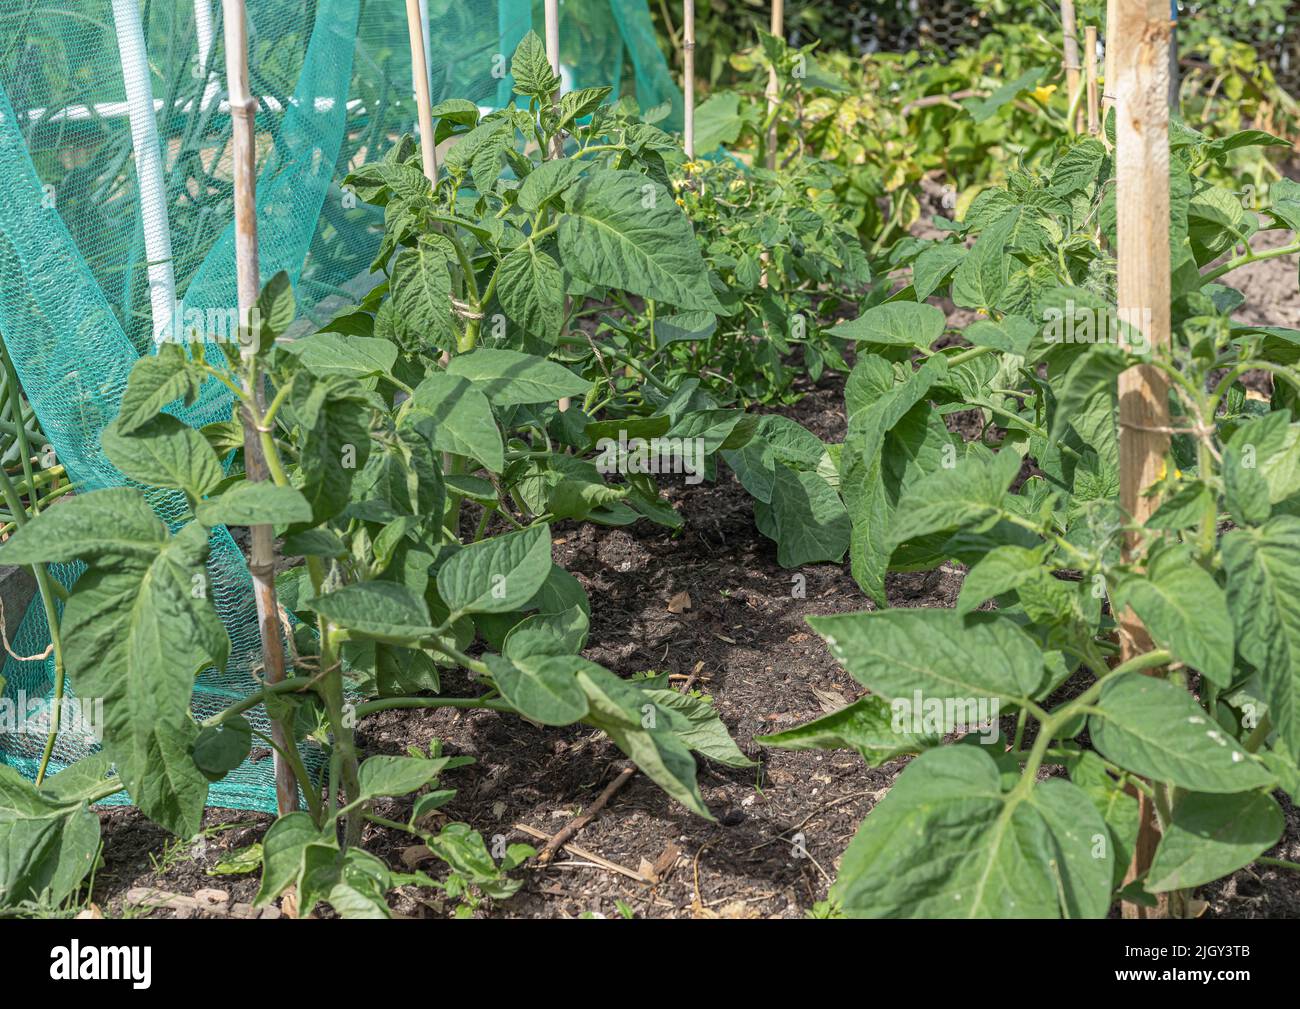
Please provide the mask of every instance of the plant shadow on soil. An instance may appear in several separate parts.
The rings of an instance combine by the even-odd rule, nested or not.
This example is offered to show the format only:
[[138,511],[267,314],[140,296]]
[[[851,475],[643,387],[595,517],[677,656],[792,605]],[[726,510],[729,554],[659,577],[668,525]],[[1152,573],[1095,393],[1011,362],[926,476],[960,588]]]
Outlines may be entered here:
[[[575,917],[586,913],[646,917],[797,917],[825,896],[839,859],[863,817],[887,791],[906,761],[871,770],[851,751],[793,752],[759,747],[752,737],[788,728],[853,701],[865,692],[835,663],[804,621],[806,616],[872,608],[842,565],[815,565],[794,573],[778,567],[774,546],[756,531],[750,499],[728,472],[717,483],[688,486],[679,478],[664,478],[665,494],[686,521],[678,534],[644,522],[622,529],[567,523],[555,527],[554,560],[579,578],[594,603],[588,657],[627,677],[647,670],[686,676],[699,667],[695,688],[712,697],[728,730],[759,767],[739,771],[700,760],[700,789],[718,823],[691,816],[639,772],[572,842],[631,871],[655,866],[660,881],[651,886],[562,852],[549,867],[516,869],[524,884],[512,900],[482,905],[478,915],[505,917]],[[397,753],[439,737],[446,753],[471,755],[477,763],[447,774],[441,784],[458,792],[442,813],[470,824],[487,838],[537,844],[513,825],[521,823],[553,835],[599,794],[621,765],[622,754],[599,733],[586,727],[544,728],[494,713],[441,710],[390,711],[366,719],[357,730],[365,753]],[[236,849],[260,839],[269,816],[211,808],[204,826],[220,826],[199,846],[177,841],[163,859],[169,836],[132,809],[104,810],[105,864],[96,877],[93,899],[111,914],[125,912],[128,889],[147,886],[187,895],[217,887],[237,901],[252,901],[258,876],[208,876],[207,871]],[[1210,917],[1300,917],[1300,876],[1274,867],[1250,866],[1198,892]],[[1300,313],[1293,256],[1251,266],[1233,278],[1265,316],[1252,321],[1296,326]],[[887,589],[893,606],[952,606],[961,587],[962,568],[948,565],[926,574],[890,574]],[[843,438],[842,377],[828,374],[784,413],[829,441]],[[450,912],[437,891],[405,886],[394,895],[394,910],[411,917],[443,917]],[[412,837],[371,825],[364,845],[399,870]],[[1271,856],[1300,861],[1300,811],[1280,793],[1287,829]],[[410,801],[381,800],[379,814],[405,820]],[[473,684],[449,675],[443,691],[474,693]],[[672,614],[667,602],[684,590],[691,608]],[[968,417],[956,415],[951,424],[967,438],[975,435]],[[950,323],[961,326],[970,320],[949,303]],[[795,595],[794,574],[805,576],[804,597]]]

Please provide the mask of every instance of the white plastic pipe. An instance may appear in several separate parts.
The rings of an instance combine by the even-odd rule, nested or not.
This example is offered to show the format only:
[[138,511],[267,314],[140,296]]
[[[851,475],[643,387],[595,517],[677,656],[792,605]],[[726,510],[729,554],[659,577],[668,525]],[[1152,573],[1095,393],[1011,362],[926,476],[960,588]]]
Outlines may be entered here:
[[[197,41],[197,72],[202,73],[209,69],[209,63],[216,38],[214,18],[210,0],[194,0],[194,12]],[[201,105],[204,109],[208,108],[221,89],[218,74],[209,71]]]
[[175,284],[163,167],[142,24],[137,0],[111,0],[128,108],[146,254],[154,339],[161,344],[169,336],[175,312]]

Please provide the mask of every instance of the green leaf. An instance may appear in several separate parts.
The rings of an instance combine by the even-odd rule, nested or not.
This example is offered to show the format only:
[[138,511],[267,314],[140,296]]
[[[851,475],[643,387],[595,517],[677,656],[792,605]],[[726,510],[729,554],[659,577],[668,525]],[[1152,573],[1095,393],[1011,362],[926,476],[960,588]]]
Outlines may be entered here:
[[466,379],[486,395],[492,405],[499,407],[551,402],[567,396],[572,397],[584,395],[591,385],[562,365],[539,357],[510,350],[481,348],[470,353],[453,357],[445,372]]
[[1257,525],[1267,521],[1273,506],[1300,490],[1300,444],[1297,439],[1297,430],[1290,425],[1290,414],[1286,411],[1275,411],[1264,416],[1248,420],[1234,430],[1225,447],[1222,468],[1227,508],[1237,523],[1243,525]]
[[106,557],[149,561],[156,557],[167,537],[167,530],[140,493],[132,488],[110,488],[76,495],[45,510],[15,531],[0,548],[0,562],[17,565],[95,560]]
[[917,301],[921,303],[946,282],[961,261],[966,256],[967,250],[963,245],[947,243],[931,246],[919,255],[913,265],[913,285]]
[[[193,523],[174,537],[164,535],[136,543],[131,555],[121,555],[108,567],[93,566],[78,580],[63,612],[62,631],[65,661],[80,696],[104,699],[104,747],[133,800],[148,817],[181,836],[190,837],[198,830],[207,795],[207,782],[190,753],[200,731],[190,714],[190,699],[195,675],[210,664],[223,668],[229,651],[229,638],[209,599],[208,577],[202,563],[208,552],[208,531]],[[151,550],[147,558],[139,557],[138,548]]]
[[416,387],[410,400],[411,422],[422,430],[433,447],[439,451],[475,458],[495,474],[504,469],[504,452],[501,434],[492,412],[491,404],[482,391],[464,378],[442,372],[433,372]]
[[977,453],[969,454],[949,469],[942,468],[927,475],[905,491],[899,502],[895,520],[889,534],[891,550],[908,541],[932,533],[961,528],[979,532],[1002,514],[1007,491],[1020,470],[1022,460],[1012,451],[1003,451],[991,457]]
[[523,95],[540,99],[549,99],[560,86],[560,78],[555,74],[547,57],[544,43],[534,31],[529,31],[520,42],[511,59],[510,70],[516,92]]
[[311,505],[299,491],[290,487],[281,487],[269,482],[252,483],[245,480],[235,484],[217,497],[200,502],[196,511],[197,520],[208,527],[223,525],[243,526],[266,525],[285,525],[310,522],[312,518]]
[[828,562],[839,563],[849,546],[851,523],[840,497],[824,478],[816,473],[793,469],[781,463],[775,463],[771,510],[778,547],[778,561],[783,567],[793,568],[812,563]]
[[1171,823],[1165,828],[1146,879],[1145,889],[1152,893],[1191,888],[1215,881],[1249,864],[1278,842],[1285,828],[1285,818],[1277,801],[1265,792],[1251,791],[1230,795],[1191,792],[1178,796]]
[[[433,782],[452,763],[450,758],[429,759],[421,757],[405,756],[378,755],[369,757],[361,763],[359,770],[360,797],[367,798],[404,796]],[[462,759],[460,763],[469,762]]]
[[291,349],[303,366],[316,376],[337,375],[357,379],[363,379],[390,374],[397,358],[398,348],[389,340],[373,337],[342,335],[330,332],[319,332],[309,337],[292,343]]
[[223,480],[224,472],[212,448],[202,434],[168,414],[159,414],[152,420],[135,428],[131,434],[123,434],[116,421],[103,431],[101,442],[110,462],[129,478],[147,485],[185,491],[193,497],[200,497],[208,493]]
[[[52,908],[61,905],[72,895],[94,866],[100,843],[99,818],[79,800],[68,802],[53,796],[48,788],[39,790],[10,767],[0,764],[0,909],[12,908],[29,900]],[[46,783],[51,786],[61,775],[56,775]]]
[[431,344],[437,345],[452,329],[451,282],[446,249],[443,243],[423,237],[414,248],[403,249],[394,260],[390,284],[392,304],[404,329]]
[[1102,858],[1090,867],[1081,848],[1106,827],[1085,796],[1073,784],[1061,779],[1033,786],[1029,801],[1001,791],[998,764],[978,746],[950,746],[926,751],[910,763],[889,792],[866,817],[844,856],[831,894],[848,917],[1037,918],[1104,914],[1109,897],[1110,863]]
[[858,319],[837,324],[828,331],[829,336],[875,345],[927,348],[942,335],[946,322],[942,311],[932,305],[900,301],[881,304],[869,309]]
[[511,628],[504,640],[501,652],[508,658],[514,659],[529,656],[578,655],[585,646],[590,624],[589,616],[579,605],[575,604],[559,611],[533,614]]
[[180,399],[187,407],[196,400],[205,377],[201,368],[187,357],[183,348],[177,344],[165,343],[158,347],[157,355],[141,357],[132,368],[122,399],[117,420],[118,430],[123,434],[129,434],[153,420],[163,408]]
[[515,655],[508,659],[489,654],[484,658],[503,697],[523,716],[541,724],[556,726],[567,725],[582,719],[588,712],[587,698],[575,675],[575,668],[586,661],[573,656],[539,655]]
[[1234,621],[1241,656],[1259,671],[1274,725],[1293,753],[1300,753],[1300,518],[1279,515],[1257,529],[1238,529],[1228,532],[1222,539],[1222,558],[1227,577],[1227,607]]
[[997,307],[1009,280],[1011,258],[1005,252],[1012,229],[1020,217],[1015,211],[987,228],[980,236],[954,272],[951,289],[951,297],[958,306],[992,312]]
[[966,619],[947,609],[903,609],[809,617],[808,624],[825,639],[832,654],[855,679],[886,699],[901,698],[911,700],[916,691],[938,698],[986,698],[1006,702],[1033,697],[1046,679],[1045,659],[1037,644],[1012,621],[987,615]]
[[841,709],[780,733],[755,737],[756,741],[764,745],[793,750],[826,749],[855,749],[870,767],[877,767],[905,753],[915,753],[940,744],[940,737],[933,735],[917,735],[896,726],[893,711],[888,701],[878,695],[869,695]]
[[307,812],[295,811],[278,818],[267,831],[263,839],[263,875],[255,903],[259,906],[264,906],[297,881],[302,867],[304,851],[307,845],[320,841],[323,836]]
[[552,567],[550,529],[545,525],[539,525],[472,544],[454,553],[438,571],[437,584],[440,596],[454,615],[469,613],[503,613],[519,609],[535,595],[546,581]]
[[566,158],[544,162],[527,175],[517,192],[517,206],[531,214],[537,214],[543,206],[564,192],[580,177],[585,165],[582,161]]
[[610,95],[613,89],[607,85],[600,87],[584,88],[562,94],[559,105],[559,115],[556,129],[568,128],[574,122],[592,114]]
[[1257,758],[1243,750],[1195,701],[1186,690],[1161,678],[1133,673],[1107,681],[1096,706],[1102,711],[1089,717],[1089,730],[1094,745],[1108,760],[1142,776],[1192,790],[1217,793],[1233,793],[1272,785],[1272,777]]
[[1233,677],[1234,633],[1225,595],[1209,572],[1196,563],[1186,544],[1153,551],[1143,572],[1122,577],[1112,589],[1119,608],[1130,606],[1142,620],[1155,642],[1224,688],[1231,684]]
[[1056,390],[1056,405],[1052,420],[1052,439],[1061,439],[1070,423],[1085,411],[1090,401],[1098,395],[1107,394],[1115,396],[1117,377],[1131,365],[1128,357],[1113,344],[1094,344],[1075,359]]
[[253,329],[256,334],[252,352],[257,355],[270,348],[275,339],[285,333],[296,317],[296,302],[288,272],[279,271],[264,286],[255,303],[253,322]]
[[408,644],[434,635],[428,608],[423,598],[402,584],[386,581],[371,581],[343,586],[337,590],[310,600],[306,605],[331,622],[355,634],[394,644]]
[[252,727],[243,716],[235,716],[219,726],[202,728],[194,742],[192,752],[194,762],[209,781],[216,782],[241,765],[249,755],[252,741]]
[[567,213],[560,218],[558,235],[561,259],[568,271],[587,284],[617,288],[685,310],[723,312],[710,286],[708,274],[689,220],[682,214],[667,190],[638,172],[606,169],[583,179],[569,191]]
[[564,280],[562,270],[552,257],[531,242],[525,242],[507,254],[497,268],[497,297],[508,318],[522,327],[524,331],[553,344],[558,340],[564,320]]
[[688,722],[688,727],[675,729],[676,736],[692,751],[727,766],[743,768],[757,766],[755,762],[746,757],[731,737],[713,705],[708,700],[668,688],[656,688],[643,690],[660,711],[667,709],[680,714]]
[[[671,730],[647,726],[649,715],[636,704],[644,697],[636,688],[595,664],[582,661],[577,673],[578,681],[588,699],[589,711],[583,720],[605,732],[618,747],[633,760],[640,769],[674,799],[705,819],[714,820],[703,800],[696,779],[696,765],[689,748]],[[644,702],[652,713],[659,710],[650,700]]]
[[993,549],[971,568],[963,582],[956,608],[958,614],[965,615],[977,609],[986,600],[1021,587],[1037,580],[1045,574],[1041,551],[1014,545],[1003,545]]
[[1048,71],[1041,67],[1031,69],[1012,81],[1005,82],[987,97],[966,99],[962,104],[976,123],[983,123],[1022,94],[1036,89]]
[[295,377],[291,398],[299,429],[299,466],[295,483],[311,504],[313,521],[320,522],[333,517],[348,503],[354,478],[367,462],[370,451],[370,415],[364,390],[352,380],[336,377],[317,381],[305,371]]
[[1106,156],[1106,149],[1100,141],[1092,138],[1085,138],[1076,144],[1054,164],[1048,190],[1053,195],[1062,197],[1086,190],[1096,179]]

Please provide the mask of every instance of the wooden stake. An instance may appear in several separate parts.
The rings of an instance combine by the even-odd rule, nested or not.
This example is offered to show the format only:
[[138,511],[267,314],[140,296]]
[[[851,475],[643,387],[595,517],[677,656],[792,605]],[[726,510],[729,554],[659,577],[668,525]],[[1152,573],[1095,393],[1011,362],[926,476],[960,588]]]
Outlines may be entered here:
[[[1167,0],[1117,0],[1118,20],[1110,24],[1107,51],[1115,75],[1106,82],[1115,93],[1117,190],[1118,300],[1120,322],[1140,331],[1154,355],[1169,347],[1171,290],[1169,230],[1170,213],[1169,164],[1168,48],[1170,31]],[[1143,494],[1158,479],[1169,448],[1168,380],[1160,371],[1147,364],[1126,370],[1118,379],[1120,427],[1121,508],[1133,523],[1143,524],[1160,502]],[[1133,860],[1125,883],[1147,871],[1160,837],[1152,801],[1140,794],[1140,826]],[[1122,660],[1127,660],[1154,648],[1145,628],[1130,609],[1119,615]],[[1137,558],[1141,536],[1131,532],[1125,536],[1123,555],[1126,562]],[[1150,909],[1126,903],[1124,917],[1149,917]],[[1167,915],[1170,901],[1163,896],[1157,914]]]
[[683,0],[683,59],[684,81],[684,150],[688,161],[694,161],[695,157],[694,133],[695,129],[695,0]]
[[1096,136],[1100,131],[1098,82],[1096,53],[1098,34],[1096,26],[1090,25],[1085,28],[1085,48],[1084,61],[1087,96],[1087,126],[1089,134]]
[[[770,34],[779,38],[784,38],[784,0],[772,0],[770,27]],[[767,89],[768,113],[771,117],[779,103],[780,85],[776,68],[772,67],[769,72],[769,79]],[[769,169],[775,169],[777,161],[777,125],[774,118],[767,135],[767,153],[766,164]]]
[[[223,0],[223,14],[228,96],[232,117],[232,149],[238,310],[243,328],[255,325],[254,312],[260,289],[256,195],[255,99],[249,94],[248,53],[245,0]],[[285,663],[278,603],[274,578],[274,533],[272,525],[252,526],[249,567],[253,585],[266,681],[273,684],[284,679]],[[293,734],[281,722],[272,721],[272,738],[277,748],[274,761],[278,813],[283,816],[297,808],[297,785],[293,772],[278,750],[290,751],[295,745]],[[268,481],[269,471],[254,417],[243,409],[245,471],[250,484]],[[265,387],[260,380],[252,383],[251,393],[259,416],[265,413]],[[246,363],[254,356],[255,344],[241,344],[241,355]]]
[[[545,40],[547,56],[553,72],[559,78],[561,73],[558,0],[545,0],[544,10],[545,22]],[[551,156],[555,158],[563,157],[563,140],[558,136],[554,138]],[[556,91],[555,98],[558,102],[560,91]]]
[[417,107],[423,172],[432,184],[436,184],[438,169],[435,138],[431,112],[431,95],[422,18],[420,10],[420,0],[406,0],[406,10],[413,74],[414,94]]
[[[546,52],[552,71],[558,79],[561,75],[558,0],[545,0],[544,8]],[[553,140],[550,157],[559,159],[564,156],[563,140],[558,134]],[[571,404],[571,398],[566,396],[557,400],[557,407],[560,412],[567,412]],[[565,297],[566,319],[571,302],[567,296]],[[563,85],[554,95],[557,102]],[[542,152],[544,158],[548,157],[546,152]]]
[[1062,0],[1060,7],[1063,32],[1064,67],[1066,76],[1068,108],[1071,112],[1071,127],[1078,133],[1078,123],[1083,116],[1073,110],[1079,109],[1080,93],[1080,60],[1078,44],[1076,13],[1073,0]]

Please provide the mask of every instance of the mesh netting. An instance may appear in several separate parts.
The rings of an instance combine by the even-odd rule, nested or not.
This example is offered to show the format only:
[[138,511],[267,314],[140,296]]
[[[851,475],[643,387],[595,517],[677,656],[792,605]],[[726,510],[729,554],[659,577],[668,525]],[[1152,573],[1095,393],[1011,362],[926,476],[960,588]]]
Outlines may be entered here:
[[[116,415],[130,368],[178,323],[200,329],[207,340],[230,337],[236,302],[229,112],[225,100],[221,5],[215,0],[0,0],[0,330],[43,431],[80,492],[126,483],[102,453],[99,436]],[[383,212],[358,202],[339,187],[350,168],[381,156],[416,120],[404,0],[248,0],[251,90],[258,98],[258,212],[262,277],[287,270],[306,314],[319,323],[372,284],[367,272],[380,238]],[[647,107],[671,103],[670,124],[679,120],[681,100],[656,44],[645,0],[570,0],[561,7],[561,59],[567,88],[613,83]],[[499,107],[509,96],[508,57],[530,26],[541,30],[542,8],[525,0],[426,0],[433,99],[467,97],[486,107]],[[213,532],[209,570],[212,597],[233,643],[227,671],[201,673],[193,696],[196,716],[210,715],[253,689],[260,656],[253,598],[244,556],[228,532]],[[210,803],[232,808],[274,809],[271,759],[247,762],[211,788]],[[3,667],[10,701],[49,697],[53,660],[8,658]],[[33,777],[45,742],[39,713],[20,732],[0,734],[0,760]],[[37,600],[11,638],[17,655],[39,655],[49,642],[46,614]],[[177,415],[193,426],[230,418],[231,401],[216,388]],[[77,759],[94,747],[93,735],[68,728],[57,740],[51,771]],[[183,500],[155,492],[150,502],[173,529],[186,520]],[[68,564],[52,571],[68,587],[81,571]],[[265,714],[253,712],[254,725],[266,730]]]

